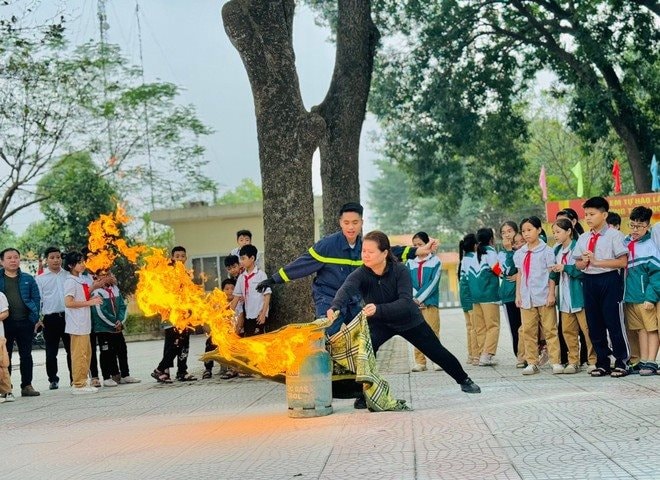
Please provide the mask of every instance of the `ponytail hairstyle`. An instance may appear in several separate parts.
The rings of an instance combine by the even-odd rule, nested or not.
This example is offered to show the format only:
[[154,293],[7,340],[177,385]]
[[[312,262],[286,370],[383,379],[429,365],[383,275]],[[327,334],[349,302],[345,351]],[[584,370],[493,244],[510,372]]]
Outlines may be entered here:
[[563,230],[571,232],[571,240],[578,240],[579,234],[576,228],[573,224],[569,218],[560,218],[555,221],[553,225],[554,225]]
[[[476,235],[471,233],[464,236],[462,240],[460,240],[459,245],[459,266],[465,254],[469,253],[473,253],[477,244]],[[457,270],[458,275],[460,281],[460,266]]]
[[416,240],[414,239],[418,238],[425,244],[429,243],[430,239],[429,235],[425,232],[423,231],[419,231],[421,232],[417,232],[412,238],[412,240]]
[[579,222],[578,214],[574,209],[570,208],[565,208],[556,214],[556,218],[562,216],[568,218],[573,224],[575,229],[579,235],[584,233],[584,229]]
[[387,255],[386,260],[390,263],[395,263],[396,259],[392,253],[390,243],[388,238],[386,234],[381,231],[375,230],[366,234],[363,238],[363,242],[368,240],[376,243],[379,251],[383,252],[387,250]]
[[478,262],[481,262],[481,256],[486,253],[486,247],[491,245],[491,243],[494,239],[494,234],[492,228],[482,228],[477,231],[476,235],[477,245],[477,256]]

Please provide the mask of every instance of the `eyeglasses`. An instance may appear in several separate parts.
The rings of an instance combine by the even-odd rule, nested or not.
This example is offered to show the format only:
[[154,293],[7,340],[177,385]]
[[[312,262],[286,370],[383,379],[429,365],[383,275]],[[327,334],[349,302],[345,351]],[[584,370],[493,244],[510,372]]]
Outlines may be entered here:
[[629,226],[632,231],[642,230],[648,227],[650,225],[646,223],[642,224],[636,224],[630,223]]

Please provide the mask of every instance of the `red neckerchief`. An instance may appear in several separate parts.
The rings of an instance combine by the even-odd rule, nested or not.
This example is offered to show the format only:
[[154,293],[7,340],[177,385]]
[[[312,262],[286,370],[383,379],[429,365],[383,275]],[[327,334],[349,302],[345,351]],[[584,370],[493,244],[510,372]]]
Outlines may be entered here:
[[256,273],[256,268],[252,273],[248,275],[249,274],[244,273],[244,296],[247,302],[247,298],[249,289],[249,281]]
[[529,279],[531,264],[531,260],[532,250],[528,250],[523,261],[523,271],[525,275],[526,286],[527,285],[529,284]]
[[116,316],[116,308],[115,301],[116,297],[113,291],[112,287],[105,287],[105,289],[108,294],[112,307],[113,312]]
[[563,252],[561,260],[561,264],[566,265],[567,265],[568,260],[568,256],[570,252],[571,251],[568,251],[564,253]]
[[83,282],[82,285],[83,290],[85,297],[86,300],[90,300],[90,298],[91,298],[89,285],[85,282]]
[[632,240],[628,245],[628,249],[630,253],[630,260],[634,260],[635,254],[635,244],[639,239],[635,240]]
[[590,238],[588,243],[587,250],[591,251],[591,252],[595,253],[596,244],[598,240],[598,238],[602,235],[598,232],[593,232]]
[[423,260],[419,262],[418,267],[417,275],[418,283],[419,288],[421,288],[422,283],[423,271],[423,265],[426,261],[427,260]]

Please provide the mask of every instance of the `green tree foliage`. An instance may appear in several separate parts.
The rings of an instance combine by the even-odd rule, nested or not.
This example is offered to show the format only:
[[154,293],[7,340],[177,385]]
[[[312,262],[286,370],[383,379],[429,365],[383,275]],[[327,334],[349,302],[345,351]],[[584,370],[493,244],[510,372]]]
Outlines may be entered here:
[[39,204],[46,222],[54,227],[49,233],[51,243],[68,249],[80,249],[87,245],[88,233],[87,226],[101,215],[114,212],[117,202],[117,191],[107,179],[102,177],[100,169],[86,152],[77,152],[63,157],[55,164],[52,169],[39,180],[36,193],[47,200]]
[[231,204],[229,205],[262,201],[263,199],[262,187],[258,185],[250,178],[244,178],[239,185],[232,190],[228,191],[220,196],[216,201],[216,204],[220,205]]
[[613,129],[625,152],[637,191],[648,191],[650,187],[649,163],[660,131],[658,73],[660,55],[657,2],[625,2],[613,0],[575,2],[535,0],[464,1],[452,0],[437,2],[381,0],[380,11],[390,32],[400,35],[380,62],[372,106],[385,125],[389,143],[397,146],[391,155],[408,168],[422,186],[441,192],[464,178],[463,185],[477,194],[494,200],[511,198],[517,193],[506,185],[518,183],[522,162],[519,140],[525,136],[525,123],[517,106],[523,94],[541,70],[552,70],[561,83],[553,93],[570,101],[569,118],[571,128],[589,141],[605,139]]
[[62,156],[74,151],[89,151],[102,174],[115,182],[118,191],[137,211],[175,204],[216,191],[215,183],[200,172],[206,162],[199,139],[212,131],[197,118],[194,107],[178,103],[179,87],[167,82],[145,83],[140,69],[130,64],[117,46],[91,42],[74,47],[66,46],[62,36],[62,23],[34,29],[21,28],[17,19],[0,23],[0,193],[0,225],[23,208],[44,200],[35,190],[36,181]]

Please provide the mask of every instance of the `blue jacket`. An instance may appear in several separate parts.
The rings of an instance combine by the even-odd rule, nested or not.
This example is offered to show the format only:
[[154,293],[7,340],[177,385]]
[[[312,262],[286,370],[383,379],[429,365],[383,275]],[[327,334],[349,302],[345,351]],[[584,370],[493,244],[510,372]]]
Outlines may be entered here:
[[[29,319],[35,325],[39,320],[41,300],[37,284],[33,276],[23,272],[19,268],[18,272],[19,278],[19,288],[21,297],[25,305],[30,310]],[[5,272],[4,268],[0,268],[0,291],[5,292]]]
[[[316,307],[316,314],[320,316],[325,314],[337,292],[347,278],[354,270],[362,265],[361,255],[362,245],[362,235],[357,236],[355,247],[351,248],[344,234],[340,231],[322,238],[304,254],[292,262],[278,270],[271,278],[276,283],[284,283],[316,274],[313,284],[313,296]],[[411,247],[392,247],[392,253],[401,260],[414,256],[416,249]],[[359,297],[354,297],[349,303],[349,307],[359,305],[360,301]]]

